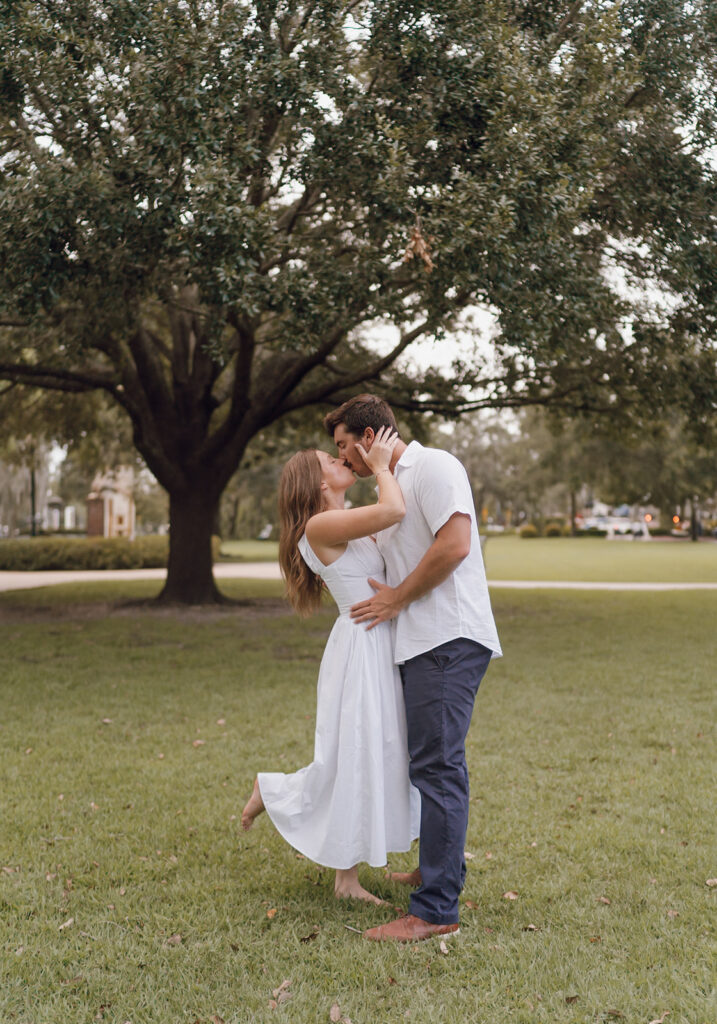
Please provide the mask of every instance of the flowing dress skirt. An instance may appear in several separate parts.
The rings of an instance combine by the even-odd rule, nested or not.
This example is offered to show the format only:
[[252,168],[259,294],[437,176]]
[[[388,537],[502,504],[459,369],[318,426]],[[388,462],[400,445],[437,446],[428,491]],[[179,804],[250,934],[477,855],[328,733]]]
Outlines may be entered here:
[[399,672],[393,663],[391,626],[385,622],[369,631],[355,624],[346,613],[339,615],[330,634],[319,671],[314,757],[311,763],[293,774],[260,773],[258,777],[260,792],[268,814],[278,831],[296,850],[320,865],[345,870],[362,861],[377,867],[386,864],[388,851],[406,851],[418,836],[420,824],[420,797],[408,778],[405,710]]

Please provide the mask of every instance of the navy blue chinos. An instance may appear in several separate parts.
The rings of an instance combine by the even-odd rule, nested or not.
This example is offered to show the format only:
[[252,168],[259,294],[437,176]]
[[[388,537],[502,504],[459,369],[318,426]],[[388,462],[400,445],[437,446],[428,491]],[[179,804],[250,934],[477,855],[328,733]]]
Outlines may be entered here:
[[465,742],[478,689],[491,658],[491,651],[480,643],[460,637],[410,659],[400,666],[406,708],[410,780],[421,794],[421,815],[419,864],[423,884],[411,895],[409,912],[425,921],[438,924],[451,924],[459,921],[458,898],[464,883],[466,870],[464,852],[469,810],[469,784],[465,753]]

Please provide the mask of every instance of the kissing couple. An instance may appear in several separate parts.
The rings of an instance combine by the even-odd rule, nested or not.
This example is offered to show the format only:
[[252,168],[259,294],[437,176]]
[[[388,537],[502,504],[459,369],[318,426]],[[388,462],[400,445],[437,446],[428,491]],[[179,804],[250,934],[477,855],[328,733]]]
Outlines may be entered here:
[[[388,876],[413,887],[407,915],[362,933],[368,940],[410,942],[459,932],[459,895],[465,880],[464,850],[469,810],[469,783],[464,749],[476,694],[491,658],[501,652],[490,604],[470,484],[463,465],[450,453],[401,440],[391,407],[379,397],[363,393],[327,415],[323,422],[339,454],[313,450],[299,451],[284,465],[279,488],[279,559],[291,605],[303,616],[319,608],[324,588],[328,588],[340,611],[328,640],[319,671],[314,760],[294,774],[259,773],[240,821],[245,831],[265,809],[278,831],[296,850],[318,864],[336,869],[335,895],[382,903],[358,883],[358,863],[383,866],[389,852],[409,851],[413,839],[420,837],[418,869]],[[345,509],[345,493],[356,478],[376,477],[378,499],[375,505]]]

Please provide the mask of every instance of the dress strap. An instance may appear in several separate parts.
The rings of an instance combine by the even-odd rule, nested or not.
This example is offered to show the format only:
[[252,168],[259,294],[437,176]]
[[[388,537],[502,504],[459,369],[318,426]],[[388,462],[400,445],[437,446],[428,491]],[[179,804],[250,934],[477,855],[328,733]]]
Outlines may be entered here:
[[309,568],[316,574],[322,576],[322,570],[326,568],[313,551],[304,533],[298,541],[298,549]]

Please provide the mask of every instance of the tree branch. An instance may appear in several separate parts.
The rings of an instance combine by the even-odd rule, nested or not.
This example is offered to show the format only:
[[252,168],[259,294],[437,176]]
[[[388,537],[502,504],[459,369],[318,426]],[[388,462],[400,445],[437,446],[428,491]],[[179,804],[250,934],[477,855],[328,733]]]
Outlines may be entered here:
[[0,363],[0,378],[22,384],[30,384],[51,389],[77,392],[103,389],[114,394],[117,386],[115,378],[109,375],[97,373],[93,374],[83,371],[18,363]]
[[280,406],[280,414],[317,403],[330,397],[337,391],[356,385],[375,378],[385,369],[389,367],[408,346],[422,334],[435,325],[435,321],[427,320],[403,336],[398,343],[388,354],[362,370],[347,374],[343,377],[328,384],[319,386],[298,396],[292,401],[283,401]]
[[585,0],[575,0],[558,25],[555,32],[551,38],[551,43],[553,44],[555,53],[558,50],[567,37],[571,27],[577,15],[583,6]]

